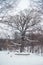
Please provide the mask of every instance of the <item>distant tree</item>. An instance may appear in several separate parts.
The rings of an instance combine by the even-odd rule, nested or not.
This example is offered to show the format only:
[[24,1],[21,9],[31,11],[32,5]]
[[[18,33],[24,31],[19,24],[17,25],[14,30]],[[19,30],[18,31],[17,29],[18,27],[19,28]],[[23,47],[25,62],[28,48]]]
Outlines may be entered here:
[[41,34],[41,36],[40,34],[38,39],[40,43],[41,48],[40,46],[41,50],[41,55],[43,52],[43,34]]

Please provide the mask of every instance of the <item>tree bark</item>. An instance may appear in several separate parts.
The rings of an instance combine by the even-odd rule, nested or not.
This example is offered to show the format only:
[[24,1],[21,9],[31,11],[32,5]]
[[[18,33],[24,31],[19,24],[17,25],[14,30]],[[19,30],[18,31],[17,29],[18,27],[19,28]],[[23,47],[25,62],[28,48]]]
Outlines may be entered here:
[[24,50],[24,37],[22,35],[21,41],[20,52],[23,52]]

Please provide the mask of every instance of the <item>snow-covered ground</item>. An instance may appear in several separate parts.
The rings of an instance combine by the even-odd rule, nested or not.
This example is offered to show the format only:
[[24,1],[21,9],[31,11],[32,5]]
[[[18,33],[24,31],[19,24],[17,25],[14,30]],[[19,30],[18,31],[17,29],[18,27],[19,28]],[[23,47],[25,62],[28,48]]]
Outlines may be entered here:
[[29,55],[15,55],[15,53],[14,52],[4,51],[0,51],[0,65],[43,65],[43,56],[39,56],[35,54],[32,54],[32,53]]

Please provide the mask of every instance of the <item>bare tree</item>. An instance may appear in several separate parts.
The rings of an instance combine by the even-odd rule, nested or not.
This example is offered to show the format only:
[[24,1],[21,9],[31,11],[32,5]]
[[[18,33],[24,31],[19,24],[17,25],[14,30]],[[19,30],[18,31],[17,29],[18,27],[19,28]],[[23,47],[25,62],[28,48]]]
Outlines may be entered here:
[[27,30],[31,29],[37,25],[41,20],[40,13],[39,14],[36,10],[32,9],[32,10],[28,12],[28,15],[27,13],[23,13],[22,11],[17,15],[16,15],[13,17],[12,17],[7,21],[8,25],[12,26],[14,28],[18,31],[19,31],[19,32],[21,35],[21,40],[20,45],[21,43],[20,52],[22,52],[23,51],[25,43],[26,35]]
[[18,15],[15,16],[15,21],[14,19],[15,27],[20,33],[21,35],[21,43],[20,41],[21,46],[20,51],[22,52],[24,48],[24,43],[26,35],[27,29],[29,29],[35,26],[39,23],[41,18],[39,13],[33,10],[31,10],[27,15],[22,12]]
[[37,8],[39,12],[43,14],[43,0],[39,0],[35,1],[33,0],[33,2],[37,4],[36,8]]
[[[13,8],[17,6],[18,0],[12,0],[12,1],[2,0],[0,1],[0,6],[2,7],[0,8],[0,14],[3,14],[3,16],[2,16],[4,18],[4,16],[8,15],[8,12],[11,11]],[[3,4],[4,3],[4,4]],[[2,6],[3,5],[3,6]]]
[[41,9],[43,10],[43,0],[39,0],[38,2]]

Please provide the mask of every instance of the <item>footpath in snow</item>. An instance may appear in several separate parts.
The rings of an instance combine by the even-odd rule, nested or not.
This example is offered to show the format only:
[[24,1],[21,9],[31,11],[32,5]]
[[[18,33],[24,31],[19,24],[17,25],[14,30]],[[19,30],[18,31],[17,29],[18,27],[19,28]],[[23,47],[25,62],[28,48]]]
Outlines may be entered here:
[[39,56],[35,54],[25,55],[15,55],[15,53],[14,52],[4,51],[0,51],[0,65],[43,65],[43,56]]

